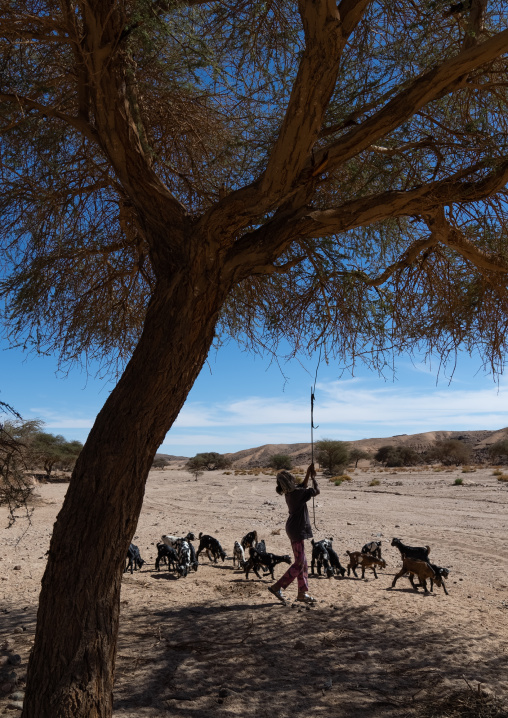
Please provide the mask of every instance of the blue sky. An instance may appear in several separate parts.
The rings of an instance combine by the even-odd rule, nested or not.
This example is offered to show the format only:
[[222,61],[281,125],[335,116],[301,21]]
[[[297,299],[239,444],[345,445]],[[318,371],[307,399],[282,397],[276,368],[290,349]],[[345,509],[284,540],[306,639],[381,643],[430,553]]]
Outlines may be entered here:
[[[319,425],[314,437],[348,440],[436,430],[497,429],[508,426],[508,384],[502,376],[498,385],[479,368],[480,362],[462,355],[452,381],[442,373],[436,384],[437,363],[433,368],[401,357],[395,381],[391,376],[385,380],[359,366],[356,376],[342,374],[339,365],[320,363],[316,390],[315,423]],[[283,372],[266,358],[255,357],[230,344],[210,356],[174,426],[159,449],[163,453],[191,456],[201,451],[232,452],[269,443],[310,442],[310,388],[313,383],[318,357],[311,361],[297,360],[282,365]],[[41,418],[47,432],[63,434],[67,439],[85,440],[94,419],[112,388],[112,383],[89,376],[82,370],[74,369],[68,375],[58,374],[56,358],[24,356],[21,350],[0,348],[0,399],[16,408],[24,418]]]

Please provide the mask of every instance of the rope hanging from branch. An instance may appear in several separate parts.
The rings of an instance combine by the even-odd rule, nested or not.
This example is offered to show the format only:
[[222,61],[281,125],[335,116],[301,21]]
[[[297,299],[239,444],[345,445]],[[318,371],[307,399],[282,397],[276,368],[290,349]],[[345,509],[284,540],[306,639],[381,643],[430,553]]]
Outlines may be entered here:
[[[319,356],[318,363],[316,368],[315,379],[313,387],[311,387],[311,463],[314,464],[314,438],[313,431],[319,427],[314,425],[314,413],[315,391],[317,379],[318,372],[321,360],[322,347],[321,345]],[[315,499],[313,496],[313,521],[314,527],[318,530],[316,523],[315,512]]]

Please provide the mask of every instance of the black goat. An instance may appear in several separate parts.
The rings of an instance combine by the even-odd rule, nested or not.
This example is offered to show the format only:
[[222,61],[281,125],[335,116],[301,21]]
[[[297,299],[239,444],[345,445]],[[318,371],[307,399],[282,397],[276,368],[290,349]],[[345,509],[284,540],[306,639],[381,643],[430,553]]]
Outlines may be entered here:
[[126,558],[127,562],[124,571],[125,573],[130,568],[132,575],[133,569],[137,570],[138,568],[141,569],[145,562],[141,557],[139,550],[137,546],[131,543],[128,549]]
[[323,567],[328,578],[332,577],[334,572],[330,562],[330,557],[328,552],[329,544],[328,540],[326,539],[316,542],[312,538],[311,543],[313,547],[312,551],[311,568],[311,574],[315,573],[314,568],[317,563],[317,569],[318,575],[321,575],[321,570]]
[[274,567],[280,563],[284,563],[291,564],[291,559],[289,555],[278,556],[272,553],[261,552],[252,547],[249,550],[249,559],[245,562],[244,567],[247,580],[252,569],[258,578],[262,578],[258,570],[259,568],[266,569],[270,573],[272,580],[275,580],[273,571]]
[[245,535],[242,539],[240,543],[244,551],[248,548],[253,547],[257,544],[258,540],[257,531],[254,530]]
[[333,548],[332,543],[333,539],[332,538],[328,539],[325,539],[327,546],[327,551],[329,558],[330,565],[337,575],[345,576],[346,569],[341,565],[340,560],[338,555]]
[[391,544],[392,546],[396,546],[399,550],[403,559],[405,557],[412,558],[418,560],[428,561],[428,556],[430,552],[430,546],[422,547],[415,547],[404,545],[401,540],[397,538],[393,538]]
[[200,554],[204,549],[210,561],[217,563],[219,556],[224,561],[226,557],[226,553],[217,539],[209,535],[204,535],[200,532],[199,536],[200,542],[196,555],[196,559],[198,559]]

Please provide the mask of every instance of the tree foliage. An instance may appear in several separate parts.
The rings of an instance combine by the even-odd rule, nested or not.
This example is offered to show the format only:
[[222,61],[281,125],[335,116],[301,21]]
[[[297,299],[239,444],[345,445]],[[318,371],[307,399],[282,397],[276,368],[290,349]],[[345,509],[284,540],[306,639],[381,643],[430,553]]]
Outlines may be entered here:
[[189,471],[193,472],[197,469],[210,471],[217,470],[222,470],[231,466],[231,460],[225,456],[215,452],[204,452],[197,454],[186,463],[185,468]]
[[36,465],[42,465],[46,474],[46,478],[49,479],[53,470],[57,466],[64,470],[69,470],[73,468],[76,461],[82,448],[81,442],[77,441],[68,441],[61,435],[55,435],[45,432],[38,432],[31,438],[30,445],[30,455],[32,463]]
[[14,420],[0,423],[0,505],[6,505],[8,510],[8,525],[12,526],[16,519],[16,509],[24,507],[29,518],[30,512],[26,503],[33,491],[33,483],[27,471],[27,456],[28,450],[26,439],[32,431],[40,426],[40,422],[24,422],[17,412],[4,402],[0,402],[0,410],[4,413],[9,413],[14,416]]
[[271,456],[269,462],[269,466],[274,469],[278,471],[284,470],[291,470],[293,466],[292,457],[286,454],[276,454]]
[[473,454],[471,447],[462,441],[454,439],[449,439],[436,442],[428,453],[429,460],[438,461],[445,465],[454,465],[467,464],[471,461]]
[[343,469],[349,463],[349,444],[346,442],[324,438],[316,443],[316,453],[317,459],[320,464],[328,473],[332,474],[337,471]]
[[78,360],[83,353],[122,365],[138,341],[163,258],[157,244],[171,236],[167,272],[194,256],[181,251],[191,229],[212,231],[215,257],[236,268],[221,309],[218,335],[275,351],[282,338],[300,350],[321,346],[349,361],[360,356],[382,368],[390,352],[425,347],[446,357],[460,344],[479,349],[494,368],[502,367],[507,331],[505,184],[508,176],[506,94],[506,8],[500,0],[474,0],[460,11],[448,12],[449,2],[343,1],[338,8],[324,0],[317,6],[301,1],[299,16],[288,2],[163,3],[129,0],[109,0],[91,9],[79,3],[72,14],[51,2],[7,4],[2,11],[1,173],[1,240],[7,273],[0,290],[7,302],[8,333],[34,347],[59,351],[63,359]]
[[423,463],[423,457],[416,451],[413,448],[401,445],[397,446],[391,445],[386,445],[381,447],[376,453],[374,457],[376,461],[384,464],[388,467],[409,466],[417,465]]

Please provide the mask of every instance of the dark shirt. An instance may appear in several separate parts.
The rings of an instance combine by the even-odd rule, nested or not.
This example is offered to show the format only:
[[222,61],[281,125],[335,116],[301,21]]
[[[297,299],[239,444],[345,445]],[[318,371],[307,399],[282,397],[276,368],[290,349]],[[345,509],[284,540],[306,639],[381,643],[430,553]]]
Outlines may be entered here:
[[313,535],[307,506],[307,502],[313,497],[317,495],[317,491],[313,488],[302,488],[300,487],[285,495],[289,511],[289,517],[286,523],[286,531],[290,541],[300,541],[306,539],[312,538]]

